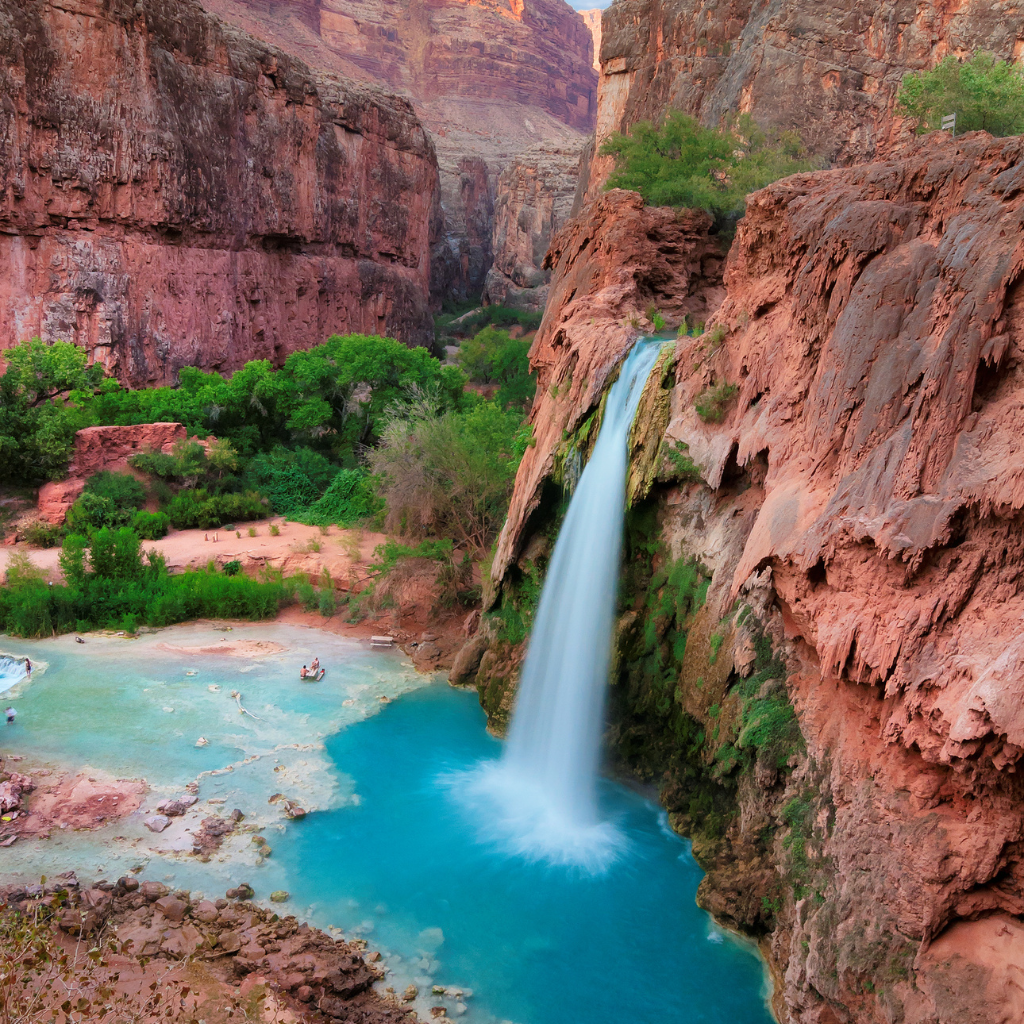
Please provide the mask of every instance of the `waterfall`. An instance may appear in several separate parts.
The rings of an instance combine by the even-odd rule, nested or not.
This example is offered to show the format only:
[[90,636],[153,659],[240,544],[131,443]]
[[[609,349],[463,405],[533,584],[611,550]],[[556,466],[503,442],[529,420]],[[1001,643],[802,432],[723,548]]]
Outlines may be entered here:
[[498,831],[523,855],[600,870],[615,858],[621,841],[613,824],[600,819],[597,795],[600,748],[622,541],[629,433],[645,383],[662,349],[660,343],[640,342],[631,351],[609,393],[598,438],[575,491],[555,545],[534,622],[503,761],[481,778],[482,788],[499,801]]

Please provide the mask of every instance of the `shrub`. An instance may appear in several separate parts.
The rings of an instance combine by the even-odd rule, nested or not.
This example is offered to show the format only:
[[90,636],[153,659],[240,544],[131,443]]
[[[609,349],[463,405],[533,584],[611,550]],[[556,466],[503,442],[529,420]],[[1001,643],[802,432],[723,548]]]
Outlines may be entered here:
[[305,524],[323,526],[334,524],[346,527],[362,524],[377,515],[382,510],[383,502],[377,492],[374,481],[364,469],[342,469],[336,473],[326,492],[302,515],[297,518]]
[[241,570],[241,562],[238,560],[233,560],[226,563],[223,567],[223,572],[228,576],[236,576]]
[[268,453],[255,456],[246,468],[245,479],[252,488],[266,495],[274,513],[287,515],[301,515],[324,494],[338,470],[324,455],[307,447],[291,450],[278,446]]
[[724,382],[702,392],[695,401],[695,408],[699,416],[706,422],[720,423],[724,418],[727,404],[739,391],[738,385]]
[[61,543],[64,535],[64,528],[39,520],[35,520],[26,525],[23,531],[26,540],[34,546],[42,548],[52,548]]
[[918,119],[917,131],[923,132],[939,128],[943,115],[955,113],[957,133],[984,129],[997,137],[1024,133],[1024,67],[1019,63],[1000,60],[991,54],[977,51],[965,61],[949,55],[930,71],[906,74],[897,97],[897,111]]
[[522,451],[519,414],[501,410],[495,403],[483,403],[467,413],[448,413],[438,416],[424,411],[416,418],[393,420],[383,431],[380,446],[369,454],[370,465],[380,479],[380,492],[387,506],[386,527],[393,533],[420,535],[429,531],[438,536],[453,537],[479,550],[486,550],[501,525]]
[[269,511],[260,495],[252,492],[229,494],[211,495],[203,488],[191,490],[181,490],[165,509],[172,525],[177,529],[195,528],[204,529],[218,528],[228,523],[263,518]]
[[155,540],[163,538],[169,530],[170,520],[167,514],[161,511],[153,513],[145,511],[138,511],[132,521],[132,528],[143,540]]
[[145,501],[145,489],[139,481],[129,474],[103,470],[89,477],[85,485],[85,491],[109,499],[118,510],[140,509]]
[[604,187],[629,189],[640,193],[648,204],[704,209],[719,219],[742,216],[747,194],[787,175],[816,166],[795,132],[770,132],[759,127],[748,115],[742,115],[729,129],[704,128],[695,118],[673,111],[658,128],[646,121],[635,125],[628,135],[614,134],[603,145],[600,153],[617,157],[617,166]]
[[66,527],[70,532],[88,534],[98,529],[118,524],[124,520],[122,514],[109,498],[90,492],[83,492],[68,510],[66,517]]

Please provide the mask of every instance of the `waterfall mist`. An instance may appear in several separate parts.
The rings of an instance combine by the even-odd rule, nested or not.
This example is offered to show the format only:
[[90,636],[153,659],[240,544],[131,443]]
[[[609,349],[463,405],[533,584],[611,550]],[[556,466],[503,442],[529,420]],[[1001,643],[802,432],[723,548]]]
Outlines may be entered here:
[[571,500],[551,558],[532,631],[504,756],[498,764],[486,767],[470,784],[471,795],[485,795],[499,806],[489,812],[496,837],[526,856],[600,871],[615,858],[623,842],[613,823],[601,820],[597,790],[601,740],[623,531],[628,436],[644,386],[662,346],[655,342],[640,342],[630,352],[609,392],[597,441]]

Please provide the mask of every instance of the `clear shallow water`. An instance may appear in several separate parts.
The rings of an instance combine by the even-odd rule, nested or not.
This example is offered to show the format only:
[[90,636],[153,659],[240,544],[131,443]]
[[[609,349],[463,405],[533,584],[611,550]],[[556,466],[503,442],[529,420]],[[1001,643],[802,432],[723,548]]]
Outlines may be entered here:
[[[142,813],[96,833],[55,833],[52,839],[5,849],[0,869],[27,875],[75,866],[86,879],[144,865],[142,876],[213,894],[247,878],[262,896],[279,887],[292,892],[286,910],[363,937],[386,954],[390,984],[401,991],[410,981],[420,986],[419,1011],[444,1001],[455,1016],[455,1001],[428,997],[432,983],[473,989],[463,1021],[526,1024],[651,1024],[671,1021],[716,1024],[769,1024],[761,965],[752,951],[721,932],[692,901],[701,872],[658,808],[620,785],[602,783],[601,809],[615,820],[629,845],[620,860],[599,877],[528,862],[503,850],[460,790],[460,774],[500,755],[501,745],[487,734],[476,697],[414,674],[403,657],[295,627],[273,625],[223,631],[206,624],[174,629],[136,642],[91,638],[85,649],[69,639],[32,643],[0,641],[2,649],[34,659],[33,680],[12,690],[20,718],[6,735],[26,754],[149,779],[156,787],[144,808],[204,772],[234,770],[201,777],[197,817],[238,805],[262,828],[275,853],[258,867],[247,835],[230,838],[221,859],[205,864],[174,851],[175,835],[151,835],[141,826]],[[220,638],[273,640],[289,647],[283,654],[255,662],[221,655],[198,658],[158,649],[160,643],[204,645]],[[276,791],[299,795],[307,806],[323,808],[299,823],[285,822],[266,796]],[[300,685],[293,676],[314,648],[329,669],[326,685]],[[262,723],[238,714],[231,688]],[[197,735],[206,735],[209,746],[194,747]]]

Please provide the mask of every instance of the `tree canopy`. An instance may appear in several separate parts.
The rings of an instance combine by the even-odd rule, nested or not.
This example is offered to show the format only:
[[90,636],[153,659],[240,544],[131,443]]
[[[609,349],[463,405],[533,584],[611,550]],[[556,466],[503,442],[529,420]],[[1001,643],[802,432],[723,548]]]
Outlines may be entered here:
[[703,209],[720,219],[743,215],[746,194],[790,174],[816,167],[796,132],[768,132],[744,114],[727,128],[706,128],[693,118],[673,110],[659,127],[649,122],[640,122],[627,134],[614,134],[601,146],[601,154],[616,156],[616,167],[604,187],[638,191],[648,204]]

